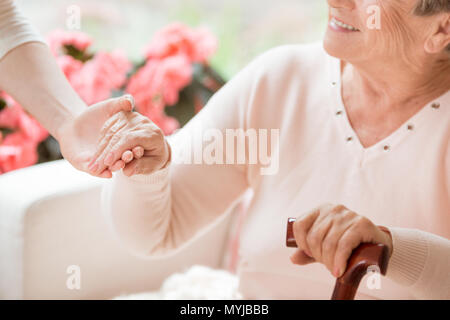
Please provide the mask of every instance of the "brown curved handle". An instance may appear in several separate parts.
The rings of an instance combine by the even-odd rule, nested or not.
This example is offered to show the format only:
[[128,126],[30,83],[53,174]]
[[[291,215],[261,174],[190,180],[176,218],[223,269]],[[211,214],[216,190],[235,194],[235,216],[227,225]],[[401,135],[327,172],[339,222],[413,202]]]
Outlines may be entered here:
[[[368,268],[372,266],[376,266],[382,275],[386,274],[389,257],[388,249],[385,245],[377,244],[363,243],[354,250],[348,261],[346,270],[342,276],[336,280],[335,286],[331,300],[353,300],[357,291],[360,281],[367,272]],[[293,231],[293,225],[296,220],[295,218],[289,218],[287,225],[286,243],[287,247],[297,247]]]

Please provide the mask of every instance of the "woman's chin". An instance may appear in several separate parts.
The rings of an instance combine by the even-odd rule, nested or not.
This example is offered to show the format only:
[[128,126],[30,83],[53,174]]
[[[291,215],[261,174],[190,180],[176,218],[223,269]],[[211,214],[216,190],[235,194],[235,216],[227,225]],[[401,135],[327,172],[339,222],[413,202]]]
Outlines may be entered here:
[[340,59],[347,60],[353,55],[354,56],[357,51],[353,50],[351,45],[349,45],[344,41],[331,34],[330,33],[329,35],[330,31],[327,31],[323,41],[323,45],[324,49],[329,55]]

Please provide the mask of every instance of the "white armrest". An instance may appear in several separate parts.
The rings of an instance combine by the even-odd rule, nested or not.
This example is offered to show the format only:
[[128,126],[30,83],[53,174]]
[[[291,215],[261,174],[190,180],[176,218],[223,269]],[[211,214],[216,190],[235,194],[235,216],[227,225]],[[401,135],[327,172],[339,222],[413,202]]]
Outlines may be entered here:
[[[101,185],[106,181],[75,170],[66,161],[61,160],[16,171],[0,176],[0,299],[105,299],[124,294],[158,289],[164,279],[172,273],[181,271],[194,264],[200,264],[212,267],[221,267],[223,252],[232,215],[225,215],[207,231],[176,256],[161,260],[153,260],[141,259],[131,255],[122,248],[108,227],[101,213],[100,206],[100,195]],[[68,277],[67,268],[73,264],[81,268],[81,290],[69,290],[66,284]]]

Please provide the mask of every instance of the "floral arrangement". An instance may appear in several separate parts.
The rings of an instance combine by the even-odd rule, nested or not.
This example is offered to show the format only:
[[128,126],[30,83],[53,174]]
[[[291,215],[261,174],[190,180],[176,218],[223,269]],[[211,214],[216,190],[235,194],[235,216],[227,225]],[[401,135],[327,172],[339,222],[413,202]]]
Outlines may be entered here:
[[[180,23],[174,23],[157,32],[145,49],[142,61],[132,63],[121,50],[90,52],[93,41],[88,35],[78,32],[53,31],[47,38],[50,49],[54,55],[59,66],[74,89],[88,105],[129,92],[135,97],[136,111],[148,117],[168,135],[185,124],[205,105],[208,100],[225,82],[209,65],[208,61],[217,49],[217,39],[205,28],[192,29]],[[54,138],[13,99],[4,92],[0,92],[0,174],[39,163],[61,158],[58,145]]]

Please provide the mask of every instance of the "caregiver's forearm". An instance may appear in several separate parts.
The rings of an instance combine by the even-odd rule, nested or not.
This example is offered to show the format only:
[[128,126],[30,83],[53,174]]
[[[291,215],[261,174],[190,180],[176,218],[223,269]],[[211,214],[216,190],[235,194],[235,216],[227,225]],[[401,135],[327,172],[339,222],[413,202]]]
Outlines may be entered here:
[[17,47],[7,53],[0,61],[0,89],[5,91],[17,101],[41,123],[55,138],[59,139],[58,130],[61,124],[71,119],[76,115],[80,113],[86,108],[85,104],[72,88],[61,71],[51,53],[47,45],[39,42],[28,42]]
[[393,239],[393,252],[388,267],[387,276],[396,282],[409,288],[412,295],[420,299],[450,299],[450,240],[420,230],[399,228],[389,228]]

